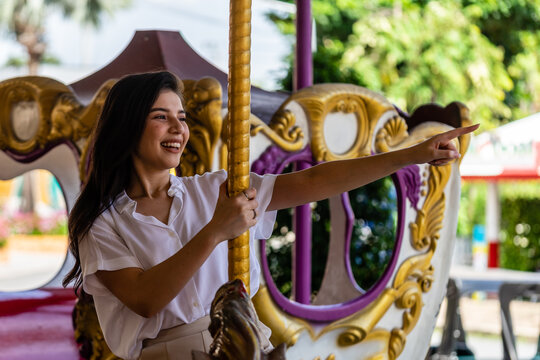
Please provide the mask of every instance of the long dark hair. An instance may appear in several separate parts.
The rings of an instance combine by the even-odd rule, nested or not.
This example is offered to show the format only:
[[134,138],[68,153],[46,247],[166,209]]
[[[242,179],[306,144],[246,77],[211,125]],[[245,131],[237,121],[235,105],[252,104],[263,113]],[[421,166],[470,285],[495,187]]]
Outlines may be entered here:
[[111,89],[107,97],[93,135],[93,146],[91,154],[90,167],[85,184],[68,218],[69,242],[69,248],[75,259],[75,264],[63,281],[64,288],[73,280],[76,294],[82,283],[82,274],[79,250],[79,243],[86,235],[99,215],[111,206],[115,199],[128,185],[133,172],[132,155],[136,148],[142,135],[147,117],[161,90],[172,90],[182,98],[183,84],[173,73],[163,71],[157,72],[129,75],[119,80]]

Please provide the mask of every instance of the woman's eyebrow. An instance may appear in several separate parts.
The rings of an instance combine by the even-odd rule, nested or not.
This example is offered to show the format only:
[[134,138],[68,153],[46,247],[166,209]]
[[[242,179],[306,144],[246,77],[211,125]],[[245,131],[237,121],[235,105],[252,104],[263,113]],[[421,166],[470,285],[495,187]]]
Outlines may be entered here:
[[[159,111],[168,112],[169,110],[165,108],[157,107],[155,108],[151,108],[149,112],[151,113],[152,112]],[[185,110],[180,110],[179,109],[178,114],[184,115],[186,114]]]
[[156,108],[151,108],[150,111],[151,112],[159,111],[168,112],[168,109],[164,108],[160,108],[158,107]]

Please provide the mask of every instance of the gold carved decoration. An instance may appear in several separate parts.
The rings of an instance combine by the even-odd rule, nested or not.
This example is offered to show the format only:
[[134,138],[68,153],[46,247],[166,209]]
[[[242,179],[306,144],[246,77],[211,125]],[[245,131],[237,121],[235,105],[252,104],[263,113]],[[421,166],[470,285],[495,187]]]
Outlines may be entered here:
[[100,87],[87,107],[85,107],[78,102],[73,94],[64,94],[58,104],[53,110],[53,125],[51,133],[52,137],[58,138],[62,137],[70,139],[80,146],[81,154],[79,162],[79,174],[81,181],[85,181],[87,170],[87,164],[89,148],[92,142],[92,133],[96,125],[107,96],[112,87],[116,82],[115,78],[107,81]]
[[121,360],[113,354],[105,342],[103,334],[98,321],[93,301],[91,301],[88,297],[85,299],[79,299],[75,305],[74,314],[74,335],[76,342],[82,346],[82,350],[90,354],[89,360]]
[[107,95],[114,84],[117,80],[109,80],[102,85],[94,96],[90,103],[86,106],[80,103],[72,92],[67,93],[60,95],[53,108],[51,114],[52,122],[51,131],[47,141],[52,141],[58,139],[70,139],[75,142],[90,135],[96,124]]
[[220,83],[214,78],[206,77],[197,81],[189,80],[184,80],[184,103],[190,135],[189,141],[184,151],[180,165],[181,173],[182,176],[190,176],[196,174],[200,174],[212,170],[213,158],[217,144],[221,134],[222,130],[223,119],[221,115],[222,97],[222,91]]
[[405,120],[397,115],[390,119],[384,124],[383,128],[378,131],[376,136],[375,143],[375,147],[378,153],[384,152],[388,152],[393,148],[397,146],[406,140],[409,135],[407,131],[407,126]]
[[[284,314],[276,308],[265,287],[261,289],[254,299],[254,303],[258,311],[261,320],[271,328],[273,332],[282,336],[272,340],[274,344],[289,340],[289,346],[294,343],[302,331],[307,330],[314,341],[323,335],[338,329],[344,329],[338,337],[338,346],[343,347],[352,346],[368,339],[381,338],[388,338],[386,353],[389,359],[396,359],[402,351],[405,345],[406,337],[415,326],[420,316],[422,308],[422,294],[430,290],[433,279],[433,268],[431,264],[431,259],[435,250],[443,218],[445,200],[443,191],[451,173],[451,165],[439,167],[430,166],[429,189],[425,202],[417,217],[416,222],[411,224],[411,228],[418,229],[411,238],[414,243],[422,243],[417,239],[422,234],[426,244],[420,247],[414,246],[417,251],[428,249],[423,253],[411,257],[402,263],[396,274],[391,288],[385,289],[378,298],[361,311],[348,317],[336,321],[323,328],[317,335],[310,325],[300,320]],[[404,309],[401,328],[394,328],[391,332],[374,328],[392,305],[399,309]]]
[[[0,83],[0,150],[9,149],[21,153],[28,153],[38,148],[43,148],[47,144],[59,140],[68,140],[76,145],[81,154],[81,160],[86,158],[88,139],[96,123],[107,94],[114,82],[113,80],[106,82],[98,91],[90,103],[86,106],[80,103],[74,93],[65,85],[53,79],[35,76],[26,76],[7,80]],[[24,139],[17,135],[14,126],[22,127],[27,126],[37,127],[35,133]],[[84,179],[85,162],[80,160],[80,178]],[[14,119],[14,110],[23,103],[23,109],[18,113],[18,117]],[[14,124],[15,120],[24,122],[20,124]]]
[[[6,80],[0,83],[0,149],[8,148],[20,153],[26,153],[38,148],[44,147],[47,142],[51,129],[51,112],[60,95],[71,92],[68,87],[52,79],[34,76],[27,76]],[[17,136],[15,127],[22,128],[35,128],[34,132],[23,137]],[[18,107],[22,107],[15,118],[14,112]],[[15,119],[22,123],[14,123]]]
[[[380,95],[364,88],[348,84],[320,84],[302,90],[294,94],[283,104],[276,116],[288,116],[286,106],[293,101],[301,105],[310,121],[311,143],[313,156],[316,161],[325,161],[358,157],[369,155],[371,150],[371,143],[374,127],[376,123],[385,112],[395,110],[392,104]],[[340,113],[354,114],[358,126],[357,137],[349,150],[342,154],[335,154],[328,147],[324,138],[324,122],[329,113]]]
[[303,141],[304,135],[301,129],[294,124],[296,120],[294,114],[289,110],[285,109],[281,109],[275,113],[269,125],[266,124],[256,116],[251,116],[251,130],[250,135],[253,136],[260,132],[264,133],[269,138],[277,145],[286,151],[292,152],[301,150],[302,146],[304,145]]
[[[346,318],[338,320],[328,325],[316,334],[310,324],[286,314],[276,307],[265,286],[253,299],[260,317],[272,330],[274,338],[270,339],[275,344],[287,341],[289,346],[294,344],[303,331],[307,331],[312,340],[316,340],[323,335],[335,330],[340,330],[337,341],[339,347],[348,347],[364,341],[373,340],[386,344],[384,351],[369,358],[395,360],[403,351],[407,336],[416,325],[421,315],[423,294],[430,290],[434,279],[434,269],[431,261],[434,254],[442,225],[446,201],[444,191],[452,170],[452,164],[439,167],[433,166],[428,167],[427,191],[425,200],[414,222],[410,224],[412,246],[419,253],[405,260],[397,270],[391,287],[384,290],[377,299],[361,311]],[[438,133],[447,130],[447,126],[439,123],[433,123],[428,126],[418,126],[410,137],[404,119],[396,115],[389,119],[377,133],[374,144],[377,152],[384,152],[410,146]],[[321,120],[330,108],[340,107],[357,112],[360,99],[340,102],[337,95],[327,95],[333,101],[298,100],[310,113],[315,122]],[[403,311],[401,327],[397,327],[390,330],[376,328],[377,324],[392,306]],[[366,131],[370,134],[367,140],[359,136],[355,144],[366,143],[368,147],[374,125],[364,119],[358,132]],[[317,160],[328,160],[336,158],[325,149],[323,142],[319,139]],[[462,155],[465,153],[469,140],[468,134],[455,141],[455,145]],[[461,115],[463,126],[470,124],[467,108],[463,107]],[[358,156],[352,152],[358,151],[362,154],[369,150],[361,145],[348,152],[347,157]],[[383,104],[379,107],[373,105],[379,115],[390,109]],[[312,134],[321,130],[313,123]]]
[[266,286],[261,286],[252,299],[255,308],[256,308],[260,321],[272,329],[272,333],[270,339],[274,345],[286,343],[288,347],[294,345],[303,331],[308,331],[311,337],[315,338],[315,332],[309,323],[303,320],[287,314],[277,308],[270,296],[270,294]]

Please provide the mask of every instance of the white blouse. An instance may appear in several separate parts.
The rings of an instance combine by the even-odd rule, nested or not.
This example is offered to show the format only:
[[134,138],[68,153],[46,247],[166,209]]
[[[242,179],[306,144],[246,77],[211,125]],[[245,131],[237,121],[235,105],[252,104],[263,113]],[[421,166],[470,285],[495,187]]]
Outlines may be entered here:
[[[99,270],[113,271],[129,267],[148,269],[164,261],[185,246],[212,218],[218,198],[220,185],[226,180],[227,171],[222,170],[191,177],[178,177],[171,175],[168,195],[173,197],[167,226],[152,216],[146,216],[136,212],[136,203],[123,192],[108,209],[95,220],[88,234],[79,244],[84,290],[93,296],[99,321],[106,341],[114,354],[125,359],[137,359],[142,348],[142,341],[147,338],[155,338],[160,330],[191,322],[209,314],[211,303],[218,288],[228,280],[228,269],[227,242],[220,243],[178,295],[156,315],[150,318],[145,318],[130,310],[103,285],[94,274]],[[265,212],[271,198],[276,175],[260,176],[252,173],[250,177],[251,186],[257,190],[258,214],[259,219],[256,225],[250,229],[250,288],[253,296],[259,288],[260,267],[255,253],[254,240],[271,237],[277,211]]]

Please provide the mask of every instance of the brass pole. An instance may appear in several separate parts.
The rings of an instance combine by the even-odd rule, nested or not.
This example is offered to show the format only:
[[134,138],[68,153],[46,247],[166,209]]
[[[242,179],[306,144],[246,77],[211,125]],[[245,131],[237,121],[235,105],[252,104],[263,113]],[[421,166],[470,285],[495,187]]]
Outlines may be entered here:
[[[228,98],[228,110],[229,118],[227,131],[228,159],[228,188],[229,196],[233,196],[249,188],[249,136],[250,127],[249,123],[250,111],[250,57],[251,35],[251,0],[230,0],[229,51]],[[249,230],[228,242],[229,280],[238,279],[243,281],[249,294],[250,289]]]

